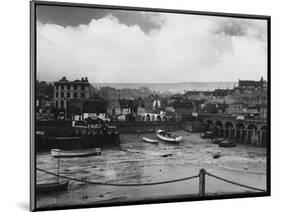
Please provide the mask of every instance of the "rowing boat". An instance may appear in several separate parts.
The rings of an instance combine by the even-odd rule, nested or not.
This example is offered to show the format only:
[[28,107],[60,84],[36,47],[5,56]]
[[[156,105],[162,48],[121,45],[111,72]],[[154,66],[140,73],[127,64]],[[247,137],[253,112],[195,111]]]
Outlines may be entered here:
[[222,142],[218,144],[220,148],[221,147],[235,147],[236,145],[236,143],[234,142]]
[[36,186],[36,193],[39,194],[49,194],[54,192],[58,192],[67,190],[69,181],[65,181],[65,182],[46,183],[38,184]]
[[51,149],[51,156],[56,157],[81,157],[96,156],[101,155],[101,151],[100,148],[94,148],[93,150],[87,151],[63,151],[59,149]]
[[181,141],[182,140],[182,136],[177,136],[167,132],[163,130],[157,130],[156,132],[156,136],[160,139],[164,141],[175,143],[177,143]]
[[152,139],[146,137],[142,137],[143,141],[150,143],[157,144],[158,142],[158,140]]

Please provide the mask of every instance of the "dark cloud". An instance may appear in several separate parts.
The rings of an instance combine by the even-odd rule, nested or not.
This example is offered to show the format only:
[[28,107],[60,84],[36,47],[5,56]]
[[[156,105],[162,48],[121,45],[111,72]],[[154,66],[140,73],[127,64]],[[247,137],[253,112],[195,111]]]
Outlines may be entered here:
[[246,34],[246,30],[244,26],[236,22],[237,21],[229,20],[231,21],[226,21],[219,24],[217,29],[214,31],[219,34],[222,33],[225,35],[232,36],[245,36]]
[[115,17],[119,19],[120,23],[126,24],[128,26],[138,25],[144,32],[148,32],[153,29],[158,29],[162,26],[149,17],[149,13],[145,13],[134,11],[117,10],[88,8],[71,7],[59,6],[47,6],[39,5],[37,8],[37,20],[44,24],[48,23],[51,24],[55,24],[63,26],[77,26],[81,24],[89,24],[92,19],[99,19],[111,14]]
[[240,19],[232,19],[228,20],[217,22],[215,26],[213,31],[215,34],[219,34],[227,36],[238,36],[253,37],[259,40],[260,40],[264,41],[266,38],[266,34],[265,29],[266,29],[264,21],[257,21],[253,20],[251,21]]

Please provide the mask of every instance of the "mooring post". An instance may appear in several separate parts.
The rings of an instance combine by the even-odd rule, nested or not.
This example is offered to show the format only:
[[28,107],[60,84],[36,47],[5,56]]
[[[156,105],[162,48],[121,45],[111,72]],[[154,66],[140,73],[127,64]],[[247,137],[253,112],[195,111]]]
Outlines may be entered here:
[[200,168],[199,177],[199,196],[201,197],[205,196],[205,180],[206,170],[202,168],[201,170]]

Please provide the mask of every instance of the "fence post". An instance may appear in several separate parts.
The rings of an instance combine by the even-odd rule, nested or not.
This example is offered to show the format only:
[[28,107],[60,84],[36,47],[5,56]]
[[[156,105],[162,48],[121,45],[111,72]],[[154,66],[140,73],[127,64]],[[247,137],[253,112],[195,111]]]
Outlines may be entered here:
[[205,180],[206,170],[202,168],[201,170],[200,168],[199,177],[199,196],[201,197],[205,196]]

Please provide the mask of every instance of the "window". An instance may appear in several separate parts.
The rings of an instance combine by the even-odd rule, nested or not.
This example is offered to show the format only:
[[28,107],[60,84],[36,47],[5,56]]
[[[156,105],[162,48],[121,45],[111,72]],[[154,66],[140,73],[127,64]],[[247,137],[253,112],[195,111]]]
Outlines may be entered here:
[[55,106],[57,110],[58,108],[58,101],[55,101]]
[[81,86],[81,90],[83,90],[84,92],[85,87],[83,86]]
[[64,101],[61,101],[61,109],[64,109]]
[[81,96],[82,99],[83,97],[84,99],[85,95],[82,91]]
[[67,98],[70,98],[70,92],[67,93]]
[[70,86],[68,84],[67,89],[70,90]]
[[64,98],[64,92],[61,92],[61,98]]
[[74,88],[74,90],[77,90],[77,85],[75,85]]
[[56,98],[58,98],[58,92],[56,92],[55,95]]
[[73,94],[74,98],[77,98],[77,93],[75,93]]

